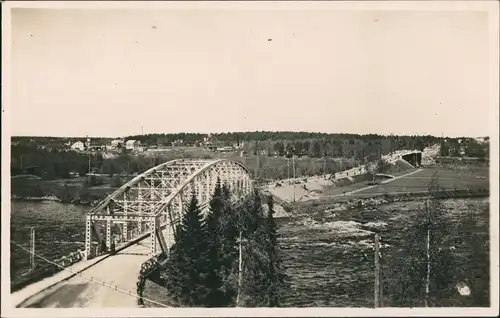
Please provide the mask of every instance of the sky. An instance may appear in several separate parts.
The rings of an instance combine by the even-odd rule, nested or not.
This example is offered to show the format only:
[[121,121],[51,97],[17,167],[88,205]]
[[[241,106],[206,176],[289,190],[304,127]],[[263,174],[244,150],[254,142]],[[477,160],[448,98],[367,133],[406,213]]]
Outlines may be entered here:
[[122,136],[146,133],[253,131],[257,130],[326,132],[331,133],[426,134],[452,136],[487,136],[489,131],[488,12],[470,11],[237,10],[90,10],[12,9],[11,135],[38,136]]

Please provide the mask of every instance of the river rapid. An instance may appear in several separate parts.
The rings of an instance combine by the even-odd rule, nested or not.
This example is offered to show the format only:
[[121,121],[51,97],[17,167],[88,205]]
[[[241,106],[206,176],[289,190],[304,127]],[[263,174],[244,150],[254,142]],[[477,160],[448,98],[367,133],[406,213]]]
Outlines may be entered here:
[[[277,218],[283,264],[289,279],[289,287],[282,296],[282,306],[293,307],[373,307],[374,268],[373,263],[373,229],[380,228],[391,229],[382,238],[382,253],[383,259],[399,246],[405,228],[411,222],[414,211],[423,208],[418,202],[398,202],[371,209],[365,208],[353,211],[326,211],[321,206],[297,216]],[[85,214],[89,211],[89,207],[66,204],[51,201],[35,202],[11,201],[11,240],[29,249],[29,228],[34,226],[36,233],[36,252],[49,259],[54,260],[84,247]],[[471,212],[477,215],[477,221],[474,227],[488,239],[489,199],[460,199],[446,200],[446,204],[451,207],[449,217],[459,222],[463,215]],[[11,244],[11,276],[14,280],[29,268],[29,254]],[[488,278],[489,273],[482,273]]]

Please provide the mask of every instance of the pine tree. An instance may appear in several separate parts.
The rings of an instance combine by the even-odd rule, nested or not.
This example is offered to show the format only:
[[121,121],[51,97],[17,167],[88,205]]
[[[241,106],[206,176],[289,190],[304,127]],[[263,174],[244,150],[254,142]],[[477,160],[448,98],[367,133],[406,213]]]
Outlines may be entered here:
[[245,264],[244,269],[242,274],[244,283],[240,291],[244,299],[243,304],[249,307],[257,307],[268,306],[267,295],[269,262],[266,247],[268,241],[268,237],[262,205],[262,201],[257,188],[254,193],[253,198],[246,207],[243,213],[243,221],[242,236],[245,241],[245,254],[243,259]]
[[267,226],[268,236],[269,236],[268,241],[267,250],[269,262],[269,267],[268,274],[269,278],[268,295],[269,307],[279,307],[280,293],[284,285],[285,276],[282,270],[281,261],[279,253],[279,247],[277,239],[277,228],[274,216],[274,206],[273,197],[269,195],[267,204],[268,204]]
[[221,270],[224,283],[224,288],[227,305],[231,305],[234,304],[237,292],[236,277],[238,263],[237,265],[238,257],[238,242],[237,242],[239,234],[238,227],[238,216],[236,210],[231,201],[231,190],[225,185],[223,185],[222,190],[224,201],[224,211],[222,220],[224,239],[222,249],[222,266]]
[[209,272],[208,251],[208,236],[206,223],[205,223],[195,194],[193,193],[191,200],[187,207],[180,226],[178,228],[176,240],[166,267],[166,285],[171,295],[180,305],[187,306],[204,306],[207,296],[206,280]]
[[223,307],[227,305],[227,301],[223,289],[224,279],[222,269],[224,260],[223,249],[225,239],[224,226],[224,200],[220,180],[219,178],[216,184],[215,190],[210,202],[210,211],[206,219],[208,235],[208,242],[209,246],[208,250],[209,272],[206,283],[208,291],[206,306],[211,307]]

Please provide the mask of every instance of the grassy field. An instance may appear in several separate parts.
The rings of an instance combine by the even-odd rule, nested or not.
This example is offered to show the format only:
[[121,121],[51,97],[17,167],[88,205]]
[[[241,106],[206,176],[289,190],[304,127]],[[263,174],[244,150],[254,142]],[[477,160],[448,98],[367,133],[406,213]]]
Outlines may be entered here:
[[430,181],[435,177],[439,186],[446,190],[477,189],[481,188],[485,189],[489,189],[489,169],[486,167],[476,167],[472,169],[464,169],[443,167],[434,169],[428,168],[414,174],[371,188],[358,192],[361,194],[375,193],[414,192],[425,191]]
[[[368,179],[355,183],[348,184],[343,186],[327,187],[319,197],[330,197],[357,190],[361,191],[351,194],[347,197],[365,197],[369,195],[388,193],[415,192],[426,191],[429,183],[434,176],[439,186],[446,190],[479,189],[489,189],[489,168],[484,166],[462,167],[445,167],[424,168],[420,171],[415,173],[374,187],[369,187],[368,183]],[[392,173],[393,176],[398,177],[416,171],[416,167],[403,171]],[[367,188],[364,190],[360,189]]]

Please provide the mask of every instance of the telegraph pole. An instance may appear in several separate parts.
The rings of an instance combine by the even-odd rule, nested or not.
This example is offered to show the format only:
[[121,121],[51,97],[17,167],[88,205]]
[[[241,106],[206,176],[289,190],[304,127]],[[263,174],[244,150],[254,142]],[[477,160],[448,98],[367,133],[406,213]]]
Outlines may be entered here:
[[376,308],[380,307],[380,272],[379,251],[379,234],[375,233],[375,263],[375,276],[374,297],[374,307]]
[[34,227],[31,227],[30,230],[30,263],[31,271],[33,271],[35,267],[35,231]]
[[88,178],[87,178],[90,186],[91,174],[90,176],[91,170],[91,161],[90,152],[88,155]]
[[255,158],[257,159],[256,164],[256,179],[258,179],[259,175],[259,154],[257,149],[256,153],[257,157]]
[[294,160],[295,154],[293,150],[292,155],[292,161],[293,177],[293,202],[295,202],[295,167]]
[[[340,175],[341,179],[340,179],[341,181],[341,185],[343,188],[344,179],[342,178],[343,168],[343,158],[342,156],[340,159],[340,171],[341,177]],[[343,154],[341,155],[343,156]]]
[[255,145],[256,161],[256,170],[255,174],[256,176],[256,180],[258,180],[259,176],[259,151],[258,142],[257,140]]
[[242,291],[242,287],[243,275],[242,271],[243,271],[242,249],[243,247],[242,231],[240,229],[238,244],[239,244],[239,248],[238,273],[238,287],[236,301],[236,307],[239,307],[240,303],[240,295]]
[[428,200],[426,200],[426,204],[427,222],[427,234],[426,243],[427,261],[426,286],[425,303],[425,307],[428,307],[429,287],[430,285],[430,269],[431,271],[430,262],[430,217],[428,204]]
[[324,179],[326,179],[326,156],[325,154],[324,161],[324,168],[323,172],[324,176]]
[[287,160],[287,178],[289,181],[290,177],[290,163],[288,158]]

